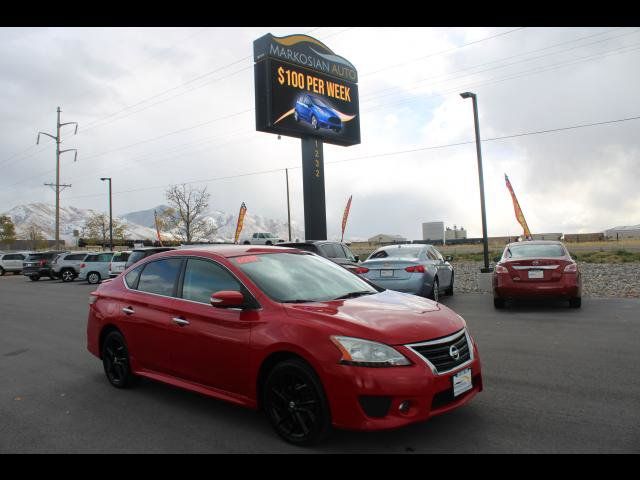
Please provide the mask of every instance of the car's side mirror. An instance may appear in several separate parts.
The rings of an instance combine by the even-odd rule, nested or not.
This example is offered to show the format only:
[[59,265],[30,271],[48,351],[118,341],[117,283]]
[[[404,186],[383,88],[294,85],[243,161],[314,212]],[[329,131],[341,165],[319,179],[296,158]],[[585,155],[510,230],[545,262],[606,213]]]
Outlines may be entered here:
[[245,301],[244,295],[239,291],[219,291],[212,294],[210,299],[211,305],[217,308],[243,308]]
[[444,258],[446,262],[450,262],[453,261],[453,256],[449,255],[445,256]]
[[354,258],[356,262],[360,262],[360,258],[359,255],[355,255]]

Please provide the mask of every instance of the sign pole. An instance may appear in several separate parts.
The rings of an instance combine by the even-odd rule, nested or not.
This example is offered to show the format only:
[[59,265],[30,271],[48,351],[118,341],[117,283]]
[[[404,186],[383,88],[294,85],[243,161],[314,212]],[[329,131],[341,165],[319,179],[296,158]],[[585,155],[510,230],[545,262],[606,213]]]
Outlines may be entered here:
[[324,175],[323,144],[322,140],[307,136],[301,139],[302,155],[304,211],[305,235],[305,240],[327,240],[326,214],[325,187]]

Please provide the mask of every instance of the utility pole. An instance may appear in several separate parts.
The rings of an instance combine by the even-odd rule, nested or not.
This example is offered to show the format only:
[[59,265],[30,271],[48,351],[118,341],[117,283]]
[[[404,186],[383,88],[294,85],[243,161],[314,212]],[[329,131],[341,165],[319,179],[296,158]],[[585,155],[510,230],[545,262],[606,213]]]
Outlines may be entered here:
[[36,144],[39,144],[40,135],[45,135],[56,141],[56,184],[46,183],[43,185],[52,187],[56,194],[55,246],[56,250],[60,249],[59,244],[60,238],[59,231],[60,227],[59,216],[60,192],[65,188],[72,186],[69,184],[60,184],[60,154],[70,151],[75,151],[75,155],[74,162],[77,161],[77,149],[70,149],[60,150],[60,133],[61,127],[66,125],[75,124],[75,130],[74,135],[77,134],[78,126],[77,122],[60,123],[60,116],[61,110],[58,106],[57,112],[56,136],[43,132],[38,133]]
[[287,198],[288,220],[288,235],[290,243],[292,241],[291,228],[291,222],[290,207],[289,186],[288,172],[288,168],[285,169],[286,175],[286,182]]

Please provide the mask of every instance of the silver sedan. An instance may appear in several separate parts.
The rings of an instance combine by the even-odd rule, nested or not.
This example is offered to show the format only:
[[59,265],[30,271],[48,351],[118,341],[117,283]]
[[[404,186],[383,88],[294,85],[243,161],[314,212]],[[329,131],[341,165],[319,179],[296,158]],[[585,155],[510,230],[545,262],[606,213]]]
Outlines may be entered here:
[[401,244],[382,247],[373,252],[361,265],[357,272],[371,282],[383,288],[430,298],[437,301],[440,294],[453,295],[454,275],[453,268],[449,262],[451,257],[443,257],[432,245]]

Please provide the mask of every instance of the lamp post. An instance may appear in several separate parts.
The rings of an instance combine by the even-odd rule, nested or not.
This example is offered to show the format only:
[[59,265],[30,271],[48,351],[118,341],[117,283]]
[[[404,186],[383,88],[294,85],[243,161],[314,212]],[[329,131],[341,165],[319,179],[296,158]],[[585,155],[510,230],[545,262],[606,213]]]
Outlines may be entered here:
[[478,168],[481,207],[482,219],[483,241],[484,267],[480,272],[487,273],[491,271],[489,267],[488,242],[487,230],[484,188],[482,162],[481,148],[478,116],[477,103],[477,97],[475,93],[465,92],[460,94],[463,99],[471,98],[473,103],[473,107],[475,131]]
[[100,181],[104,181],[108,180],[109,184],[109,215],[110,221],[109,220],[110,241],[110,250],[113,251],[113,237],[112,210],[112,181],[111,177],[102,177]]

